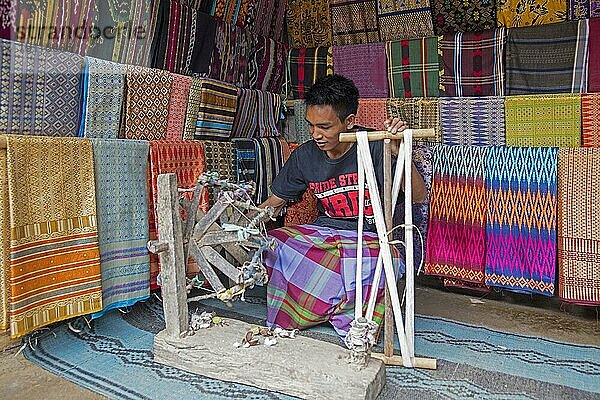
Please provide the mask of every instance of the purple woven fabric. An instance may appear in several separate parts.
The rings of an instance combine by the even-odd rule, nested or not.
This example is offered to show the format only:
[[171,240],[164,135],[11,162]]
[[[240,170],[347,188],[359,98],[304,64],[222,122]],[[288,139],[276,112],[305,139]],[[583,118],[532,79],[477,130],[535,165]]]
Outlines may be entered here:
[[386,55],[385,42],[376,43],[339,46],[333,46],[333,60],[344,60],[334,64],[334,72],[344,76],[353,80],[359,90],[360,98],[384,98],[388,97],[388,88],[386,62]]

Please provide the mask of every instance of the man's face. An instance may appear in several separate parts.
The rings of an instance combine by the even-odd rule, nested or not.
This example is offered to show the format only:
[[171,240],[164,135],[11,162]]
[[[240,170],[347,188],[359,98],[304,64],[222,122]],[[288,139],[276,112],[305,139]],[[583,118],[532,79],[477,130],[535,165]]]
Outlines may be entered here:
[[333,108],[329,105],[315,105],[307,107],[306,118],[309,126],[309,130],[318,147],[324,151],[331,155],[335,155],[339,153],[343,154],[347,149],[348,143],[339,143],[339,133],[347,131],[353,127],[354,123],[354,114],[348,116],[345,121],[341,121]]

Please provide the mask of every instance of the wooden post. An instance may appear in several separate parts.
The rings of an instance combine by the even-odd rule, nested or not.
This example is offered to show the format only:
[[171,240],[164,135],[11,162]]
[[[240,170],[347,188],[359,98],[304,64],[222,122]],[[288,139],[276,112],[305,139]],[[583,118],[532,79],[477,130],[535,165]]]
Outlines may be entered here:
[[182,223],[180,215],[177,185],[177,178],[174,173],[158,175],[158,198],[157,205],[159,246],[166,243],[168,247],[165,251],[158,252],[161,268],[163,304],[167,334],[174,338],[179,338],[183,332],[187,332],[189,324],[186,285],[186,263],[184,259]]
[[[404,146],[405,155],[404,159],[405,165],[404,170],[405,192],[405,205],[404,209],[405,213],[405,241],[406,247],[405,252],[406,256],[405,271],[406,296],[405,311],[405,329],[410,357],[415,358],[414,349],[414,256],[413,233],[412,196],[412,134],[405,135]],[[408,135],[408,140],[405,139]]]
[[[391,144],[389,139],[384,139],[384,146],[383,170],[384,176],[384,213],[386,229],[390,229],[392,225],[392,214],[393,216],[391,192],[392,187],[391,170]],[[390,295],[390,289],[386,282],[385,289],[385,301],[384,338],[384,355],[388,357],[392,357],[394,350],[394,318],[391,298]],[[388,234],[388,241],[390,238]]]

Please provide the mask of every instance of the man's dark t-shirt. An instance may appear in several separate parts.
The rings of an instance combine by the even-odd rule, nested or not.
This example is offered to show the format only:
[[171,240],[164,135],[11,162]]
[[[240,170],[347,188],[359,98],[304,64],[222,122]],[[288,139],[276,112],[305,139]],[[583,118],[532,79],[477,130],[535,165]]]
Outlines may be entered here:
[[[337,159],[330,159],[312,140],[303,144],[291,153],[290,157],[272,183],[272,193],[286,201],[293,201],[299,199],[307,188],[311,189],[317,198],[318,217],[313,224],[337,229],[356,230],[358,226],[358,185],[357,146],[355,142],[347,153]],[[380,194],[383,189],[383,140],[369,142]],[[367,187],[365,191],[365,230],[375,231],[373,212]]]

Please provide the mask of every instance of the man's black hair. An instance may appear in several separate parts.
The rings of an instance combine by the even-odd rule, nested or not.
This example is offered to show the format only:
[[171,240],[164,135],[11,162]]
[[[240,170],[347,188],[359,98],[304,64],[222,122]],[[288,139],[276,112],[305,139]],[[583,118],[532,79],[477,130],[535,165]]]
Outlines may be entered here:
[[359,92],[353,81],[343,76],[336,74],[332,74],[318,79],[311,88],[308,89],[305,95],[305,100],[306,106],[319,106],[328,105],[332,107],[341,121],[344,122],[349,115],[357,113],[358,105]]

